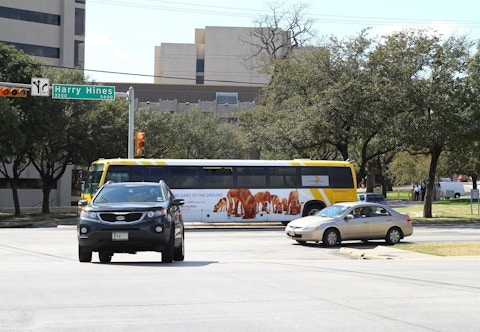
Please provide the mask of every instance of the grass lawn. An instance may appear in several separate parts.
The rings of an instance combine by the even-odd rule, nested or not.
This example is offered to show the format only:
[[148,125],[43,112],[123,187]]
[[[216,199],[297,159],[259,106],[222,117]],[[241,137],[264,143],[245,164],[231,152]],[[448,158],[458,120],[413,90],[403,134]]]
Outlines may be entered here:
[[413,251],[426,254],[438,256],[480,256],[480,242],[469,243],[465,242],[465,243],[459,242],[461,243],[452,243],[412,244],[402,244],[402,243],[395,245],[395,248],[405,250]]
[[[406,207],[395,209],[398,211],[409,215],[415,223],[430,224],[438,224],[447,223],[451,224],[460,223],[480,223],[479,203],[475,201],[470,202],[470,198],[460,198],[458,199],[453,199],[434,201],[432,205],[432,214],[433,218],[423,218],[423,214],[424,204],[417,204]],[[480,256],[480,238],[479,242],[469,243],[460,243],[406,244],[398,244],[394,246],[399,249],[412,251],[439,256]],[[404,193],[399,195],[395,193],[391,195],[389,202],[392,204],[395,202],[394,197],[407,197],[408,195]]]
[[[480,222],[480,216],[478,202],[474,202],[470,203],[470,198],[461,198],[457,199],[453,199],[434,201],[432,205],[432,218],[423,218],[423,214],[424,204],[416,204],[401,208],[395,209],[399,212],[408,214],[415,222],[428,223],[444,223],[467,222]],[[392,204],[395,202],[390,200],[389,202]]]

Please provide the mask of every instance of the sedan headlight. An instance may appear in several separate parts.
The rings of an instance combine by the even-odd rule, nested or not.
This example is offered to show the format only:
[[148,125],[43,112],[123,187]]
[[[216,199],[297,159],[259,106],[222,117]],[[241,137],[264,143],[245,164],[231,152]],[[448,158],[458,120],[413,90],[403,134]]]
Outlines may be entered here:
[[148,211],[147,213],[147,217],[150,218],[157,217],[161,216],[166,215],[166,210],[164,209],[160,209],[162,210]]
[[304,226],[303,231],[313,231],[318,230],[318,225],[310,225],[305,227]]

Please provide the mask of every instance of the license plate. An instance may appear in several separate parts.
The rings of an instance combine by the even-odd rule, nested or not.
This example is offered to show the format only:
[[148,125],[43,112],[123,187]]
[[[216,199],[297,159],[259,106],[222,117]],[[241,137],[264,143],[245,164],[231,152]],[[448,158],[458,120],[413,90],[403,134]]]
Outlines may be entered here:
[[295,231],[292,230],[291,229],[288,233],[289,236],[294,237],[295,235]]
[[112,232],[112,240],[115,241],[127,241],[129,240],[128,233],[129,232]]

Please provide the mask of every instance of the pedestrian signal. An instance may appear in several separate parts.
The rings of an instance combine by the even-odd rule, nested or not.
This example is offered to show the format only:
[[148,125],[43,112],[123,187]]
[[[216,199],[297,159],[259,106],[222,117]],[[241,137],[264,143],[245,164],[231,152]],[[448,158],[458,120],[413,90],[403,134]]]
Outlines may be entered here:
[[0,97],[16,97],[23,98],[27,97],[27,90],[26,88],[8,87],[0,87]]
[[145,154],[145,141],[146,137],[144,132],[137,132],[135,136],[135,156],[138,157],[143,157]]

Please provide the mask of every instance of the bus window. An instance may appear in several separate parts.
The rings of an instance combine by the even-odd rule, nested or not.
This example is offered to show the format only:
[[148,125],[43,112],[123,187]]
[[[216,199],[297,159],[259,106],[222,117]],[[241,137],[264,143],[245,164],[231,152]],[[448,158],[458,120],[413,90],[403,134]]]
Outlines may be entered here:
[[126,182],[133,181],[130,176],[130,168],[131,167],[127,166],[112,165],[108,167],[106,176],[105,181],[105,182],[109,181],[118,182]]
[[203,167],[204,175],[204,188],[233,188],[234,185],[232,167]]
[[265,188],[267,185],[266,176],[264,167],[236,167],[237,175],[237,184],[238,188]]
[[331,187],[336,188],[354,188],[354,185],[352,172],[350,168],[344,167],[331,167]]
[[168,186],[173,189],[192,189],[201,188],[201,175],[202,169],[201,167],[187,166],[175,167],[177,166],[169,167],[169,174],[165,180]]
[[[143,177],[143,181],[152,182],[158,182],[161,180],[165,180],[166,174],[166,167],[162,166],[149,166],[145,168]],[[167,183],[169,186],[168,182]]]
[[275,188],[295,188],[300,186],[300,183],[296,167],[269,167],[269,173],[270,187]]

